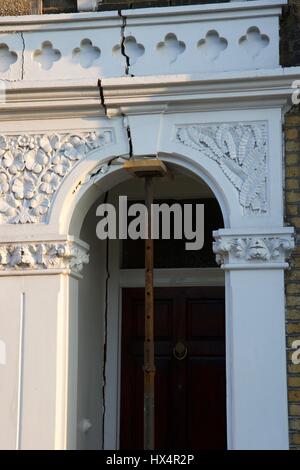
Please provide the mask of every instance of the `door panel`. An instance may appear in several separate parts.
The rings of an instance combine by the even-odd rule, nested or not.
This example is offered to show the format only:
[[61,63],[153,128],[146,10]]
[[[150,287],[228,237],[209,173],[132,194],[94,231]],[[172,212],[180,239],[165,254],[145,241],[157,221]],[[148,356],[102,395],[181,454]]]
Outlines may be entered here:
[[[186,427],[189,433],[187,441],[192,448],[201,450],[216,449],[226,449],[225,431],[226,427],[226,417],[224,407],[225,394],[224,383],[224,359],[204,357],[205,358],[193,358],[189,361],[188,374],[188,382],[194,385],[188,388],[187,399],[187,416],[190,421]],[[196,376],[200,380],[194,380]]]
[[[173,450],[178,449],[226,449],[226,443],[225,324],[224,288],[208,287],[202,288],[155,288],[155,351],[156,371],[155,394],[155,418],[156,448]],[[121,422],[120,449],[143,449],[143,354],[144,332],[144,289],[123,289],[122,336],[121,407]],[[174,349],[177,343],[182,343],[187,349],[187,355],[174,357]]]

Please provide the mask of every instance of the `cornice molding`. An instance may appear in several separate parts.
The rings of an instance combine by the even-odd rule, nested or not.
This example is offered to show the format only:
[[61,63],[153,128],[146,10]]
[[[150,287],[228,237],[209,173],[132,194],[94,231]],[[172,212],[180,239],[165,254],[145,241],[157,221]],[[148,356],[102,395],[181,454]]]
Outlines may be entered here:
[[105,109],[101,100],[99,85],[97,80],[83,80],[54,83],[51,81],[45,83],[41,82],[5,82],[6,87],[5,102],[0,104],[0,121],[32,119],[32,120],[43,119],[92,117],[98,117],[105,116]]
[[214,233],[215,242],[213,244],[213,250],[216,255],[216,261],[222,268],[227,270],[242,269],[279,269],[288,268],[288,264],[286,261],[295,247],[295,242],[292,229],[281,230],[281,231],[269,233],[236,233],[226,234],[226,230],[221,230]]
[[70,239],[64,240],[45,241],[37,242],[33,241],[31,242],[27,241],[15,243],[0,243],[0,276],[15,275],[52,274],[69,274],[80,277],[82,271],[85,265],[89,263],[88,245],[78,240]]
[[292,106],[291,97],[296,88],[292,88],[293,82],[299,79],[300,67],[292,67],[273,70],[247,71],[248,72],[202,74],[167,76],[139,77],[106,78],[101,81],[106,111],[109,117],[125,114],[166,113],[181,112],[191,112],[217,110],[281,107],[285,111]]
[[280,107],[285,111],[292,105],[291,100],[292,95],[295,90],[292,86],[293,81],[299,80],[300,72],[300,66],[282,69],[253,71],[232,73],[220,73],[196,75],[178,75],[138,77],[104,78],[99,82],[93,79],[72,80],[60,81],[56,83],[52,81],[42,82],[29,81],[11,82],[5,81],[6,89],[6,101],[0,104],[0,120],[21,120],[28,119],[103,116],[113,117],[123,115],[183,112],[195,112],[199,111],[259,108]]

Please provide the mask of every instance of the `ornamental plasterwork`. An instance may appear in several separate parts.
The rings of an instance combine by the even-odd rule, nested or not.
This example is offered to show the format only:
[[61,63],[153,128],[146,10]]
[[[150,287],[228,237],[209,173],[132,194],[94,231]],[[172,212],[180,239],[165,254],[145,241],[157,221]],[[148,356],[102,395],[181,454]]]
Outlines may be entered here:
[[200,125],[191,125],[177,126],[176,131],[176,140],[181,143],[198,151],[205,156],[215,161],[239,193],[239,201],[245,215],[248,214],[253,215],[264,214],[268,211],[267,200],[267,122],[257,122],[255,123],[240,124]]
[[254,262],[283,262],[289,255],[294,248],[294,240],[292,236],[282,237],[271,236],[265,237],[227,237],[217,236],[213,246],[213,250],[216,255],[216,260],[218,264],[223,264],[229,258],[243,263]]
[[86,249],[76,243],[67,241],[68,242],[55,242],[10,244],[0,245],[0,272],[23,270],[67,270],[76,273],[80,273],[85,265],[89,262],[89,256]]
[[8,136],[0,135],[0,224],[13,224],[42,223],[46,222],[48,212],[55,193],[65,178],[79,160],[84,158],[90,151],[113,143],[114,137],[112,128],[98,131],[79,134],[46,134],[32,135],[28,134]]

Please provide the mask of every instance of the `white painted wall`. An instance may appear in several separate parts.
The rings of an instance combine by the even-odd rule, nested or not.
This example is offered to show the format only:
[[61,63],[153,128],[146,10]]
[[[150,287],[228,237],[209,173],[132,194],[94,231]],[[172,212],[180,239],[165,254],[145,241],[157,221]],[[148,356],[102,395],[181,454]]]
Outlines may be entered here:
[[18,282],[19,290],[11,289],[11,280],[9,279],[0,281],[0,295],[1,299],[0,308],[0,322],[1,340],[6,344],[6,365],[0,364],[0,390],[1,394],[0,409],[1,421],[6,424],[0,429],[0,449],[16,449],[16,437],[18,406],[18,365],[19,359],[18,355],[19,349],[19,332],[21,309],[21,302],[22,282]]
[[[79,286],[78,342],[78,377],[77,410],[77,449],[102,449],[103,389],[103,363],[105,332],[104,313],[105,309],[106,279],[106,242],[98,240],[96,236],[96,208],[102,199],[92,206],[85,219],[81,234],[82,239],[90,245],[90,263],[84,277]],[[91,428],[85,433],[83,428],[85,419],[90,422]]]
[[[57,374],[56,366],[57,348],[57,327],[58,317],[63,314],[59,306],[62,283],[62,276],[48,276],[18,276],[12,283],[10,278],[1,278],[0,285],[0,326],[1,336],[6,344],[7,354],[6,365],[0,367],[0,389],[1,393],[0,408],[1,422],[6,424],[0,429],[0,449],[46,449],[55,447],[56,417],[56,396]],[[22,294],[24,294],[24,335],[20,330],[20,323],[22,311]],[[19,357],[20,343],[23,335],[23,345]]]
[[[227,310],[228,314],[227,321],[231,331],[227,338],[228,347],[227,354],[227,359],[231,366],[232,394],[228,411],[231,415],[231,445],[233,449],[272,450],[289,449],[288,433],[286,367],[285,322],[283,280],[284,276],[283,271],[274,269],[266,270],[262,269],[249,272],[241,270],[230,271],[226,273],[228,283],[228,293],[231,298],[231,309]],[[262,430],[259,434],[258,429]]]

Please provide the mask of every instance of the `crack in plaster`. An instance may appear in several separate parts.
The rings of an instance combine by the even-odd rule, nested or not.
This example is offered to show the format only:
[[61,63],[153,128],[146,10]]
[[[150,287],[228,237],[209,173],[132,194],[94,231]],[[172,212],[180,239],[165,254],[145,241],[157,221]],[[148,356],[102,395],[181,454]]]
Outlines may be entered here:
[[[125,50],[125,36],[126,20],[126,16],[123,16],[121,11],[118,11],[119,16],[122,18],[122,23],[120,32],[121,36],[121,54],[125,57],[126,61],[125,75],[134,77],[135,76],[129,73],[130,63],[130,59]],[[126,133],[128,141],[128,153],[129,159],[133,158],[133,147],[132,140],[131,131],[127,116],[124,114],[122,114],[123,119],[123,123]],[[26,47],[25,40],[23,32],[19,32],[22,42],[21,65],[21,81],[25,80],[24,79],[25,75],[25,53]],[[104,110],[105,116],[109,118],[105,101],[105,95],[101,79],[99,79],[98,84],[100,99],[100,104]],[[101,167],[91,174],[90,179],[98,175],[102,172],[102,164]],[[74,195],[78,190],[82,186],[83,182],[79,181],[72,193]],[[13,83],[20,81],[20,79],[13,80],[5,79],[0,79],[0,82],[4,82]],[[108,168],[114,160],[121,157],[113,157],[107,164]],[[17,30],[15,33],[18,34]]]
[[[120,28],[120,32],[121,40],[120,38],[121,54],[125,59],[126,63],[125,68],[125,75],[133,77],[135,75],[130,73],[130,57],[126,54],[125,39],[126,41],[125,31],[127,24],[127,17],[123,15],[121,10],[118,10],[118,16],[122,19],[122,23]],[[11,83],[18,82],[24,80],[25,76],[25,53],[26,47],[24,35],[23,31],[14,31],[10,34],[20,34],[22,42],[21,63],[21,78],[16,80],[4,79],[0,79],[0,82],[7,82]],[[100,85],[100,91],[103,89]]]
[[23,32],[17,31],[12,31],[7,33],[13,35],[15,34],[20,36],[22,42],[21,61],[21,77],[16,79],[1,79],[0,77],[0,83],[16,83],[21,81],[24,79],[25,71],[25,41],[24,37]]
[[131,159],[134,157],[133,152],[133,147],[131,131],[130,126],[128,119],[128,117],[124,114],[122,114],[123,120],[123,124],[126,131],[128,141],[129,151],[129,159]]
[[125,74],[126,76],[130,76],[133,77],[134,75],[130,73],[130,57],[126,54],[125,41],[126,40],[125,31],[127,24],[127,17],[123,15],[121,10],[118,10],[118,14],[122,20],[121,31],[121,53],[124,57],[126,61]]
[[[108,323],[108,293],[110,276],[109,267],[109,236],[106,243],[106,270],[105,293],[104,316],[104,336],[103,357],[102,376],[103,380],[102,391],[102,396],[103,402],[102,407],[103,411],[102,420],[102,430],[103,428],[102,437],[102,451],[105,447],[105,428],[106,406],[106,389],[107,379],[106,375],[107,363],[107,355]],[[104,199],[104,203],[106,204],[108,200],[109,192],[106,192]]]
[[25,44],[25,40],[23,32],[20,33],[20,34],[22,42],[23,47],[22,49],[21,66],[21,80],[24,80],[25,72],[25,48],[26,48]]
[[80,180],[74,189],[72,193],[73,196],[78,190],[81,186],[82,185],[82,181]]
[[106,116],[107,116],[107,108],[105,102],[104,90],[103,88],[101,79],[99,79],[98,82],[98,86],[100,95],[101,105],[102,105]]
[[[123,125],[126,131],[128,141],[129,153],[129,159],[133,158],[133,145],[132,140],[131,131],[129,123],[128,118],[124,113],[122,113],[123,121]],[[110,117],[107,111],[107,106],[105,102],[105,95],[101,79],[98,80],[98,85],[101,103],[102,106],[104,110],[106,118],[107,116],[110,120]],[[95,173],[90,177],[93,177],[97,175],[101,172],[101,168]],[[108,162],[108,166],[110,166],[113,160],[120,157],[114,157],[113,159]]]

